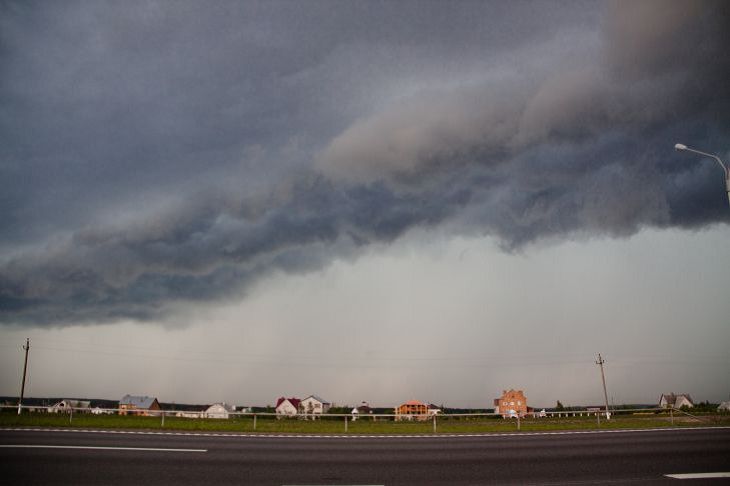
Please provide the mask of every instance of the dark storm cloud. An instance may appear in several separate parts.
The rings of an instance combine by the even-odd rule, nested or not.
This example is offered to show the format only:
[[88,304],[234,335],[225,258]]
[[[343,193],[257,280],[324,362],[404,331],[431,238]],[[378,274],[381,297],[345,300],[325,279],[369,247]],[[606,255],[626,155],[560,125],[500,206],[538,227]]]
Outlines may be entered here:
[[527,2],[385,2],[240,2],[6,3],[0,7],[0,129],[3,215],[0,221],[0,320],[5,323],[57,324],[162,318],[179,301],[205,301],[238,295],[256,278],[278,271],[299,272],[320,268],[370,243],[391,241],[415,226],[445,225],[460,233],[493,234],[509,249],[543,238],[582,234],[629,236],[645,225],[695,227],[729,221],[720,173],[712,164],[670,153],[674,141],[688,141],[708,149],[726,147],[730,119],[729,66],[724,40],[730,10],[724,2],[645,2],[606,4]]

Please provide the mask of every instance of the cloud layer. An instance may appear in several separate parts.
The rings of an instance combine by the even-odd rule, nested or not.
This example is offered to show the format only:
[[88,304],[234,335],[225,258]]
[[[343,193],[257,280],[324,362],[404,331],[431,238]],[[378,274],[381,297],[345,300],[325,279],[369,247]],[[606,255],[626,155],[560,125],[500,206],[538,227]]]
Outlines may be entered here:
[[454,4],[397,2],[375,10],[356,3],[294,2],[191,4],[146,3],[49,5],[22,2],[4,4],[1,23],[0,128],[3,217],[0,221],[0,323],[55,325],[163,318],[179,301],[211,301],[241,294],[252,281],[276,271],[299,272],[322,268],[334,259],[353,257],[367,244],[392,241],[413,228],[442,226],[458,234],[493,234],[508,250],[542,239],[588,235],[629,236],[645,226],[695,228],[730,221],[720,172],[712,162],[672,153],[673,144],[680,141],[708,150],[726,150],[730,125],[730,63],[722,38],[730,24],[730,9],[725,2],[638,2],[605,3]]

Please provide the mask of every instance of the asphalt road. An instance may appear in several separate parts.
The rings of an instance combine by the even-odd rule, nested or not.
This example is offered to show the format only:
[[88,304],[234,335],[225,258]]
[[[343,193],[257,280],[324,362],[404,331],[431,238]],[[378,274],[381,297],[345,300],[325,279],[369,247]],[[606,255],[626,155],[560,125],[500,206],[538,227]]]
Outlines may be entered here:
[[3,484],[65,484],[186,485],[190,484],[315,485],[381,485],[584,484],[729,484],[730,478],[685,480],[669,479],[665,474],[730,472],[730,429],[677,429],[664,431],[458,437],[325,438],[134,434],[36,431],[0,429],[0,477]]

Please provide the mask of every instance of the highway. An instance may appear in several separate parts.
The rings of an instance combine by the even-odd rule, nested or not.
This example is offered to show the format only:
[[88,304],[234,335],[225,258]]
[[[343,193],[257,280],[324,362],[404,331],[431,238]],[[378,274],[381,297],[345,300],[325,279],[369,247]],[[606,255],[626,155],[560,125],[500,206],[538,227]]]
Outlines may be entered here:
[[730,428],[719,429],[681,429],[635,432],[488,435],[480,436],[366,437],[296,437],[199,434],[119,433],[0,429],[0,470],[4,484],[52,484],[201,485],[477,485],[498,484],[573,485],[592,484],[728,484],[730,478],[684,480],[669,478],[667,474],[720,473],[730,471]]

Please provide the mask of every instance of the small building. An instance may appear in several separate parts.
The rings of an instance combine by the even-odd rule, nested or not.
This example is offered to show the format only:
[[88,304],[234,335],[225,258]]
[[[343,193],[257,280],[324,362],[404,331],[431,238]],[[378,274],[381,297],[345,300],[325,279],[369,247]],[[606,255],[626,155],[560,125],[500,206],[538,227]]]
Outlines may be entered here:
[[98,406],[95,407],[91,409],[91,414],[96,415],[107,415],[112,414],[115,412],[111,409],[102,408]]
[[494,414],[501,414],[503,418],[524,417],[528,412],[527,400],[522,390],[517,390],[512,389],[508,390],[503,390],[503,395],[499,398],[494,400]]
[[373,412],[371,408],[367,402],[363,401],[360,406],[354,407],[351,411],[352,420],[354,421],[363,416],[371,415]]
[[416,400],[411,400],[395,408],[395,420],[427,420],[429,417],[428,405]]
[[730,401],[725,401],[720,403],[717,409],[718,412],[726,412],[730,411]]
[[438,415],[443,413],[442,408],[434,404],[428,404],[427,407],[428,414],[431,416],[434,415]]
[[310,396],[300,401],[299,410],[306,415],[317,415],[326,414],[329,410],[331,406],[331,403],[315,395],[310,395]]
[[693,408],[694,406],[693,402],[689,394],[678,394],[670,393],[668,394],[663,394],[660,396],[659,405],[660,408],[673,408],[678,409],[682,407]]
[[119,401],[119,415],[127,415],[129,414],[146,416],[158,414],[153,412],[162,410],[158,401],[155,397],[126,395]]
[[48,408],[48,413],[91,413],[90,405],[90,401],[80,400],[67,399],[63,399],[55,404]]
[[277,401],[275,409],[277,415],[284,416],[296,416],[300,411],[300,406],[301,400],[297,398],[293,398],[280,397]]
[[202,415],[206,418],[219,419],[229,419],[231,414],[235,411],[233,406],[229,405],[224,402],[219,402],[221,403],[216,403],[210,406],[204,411]]

